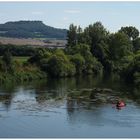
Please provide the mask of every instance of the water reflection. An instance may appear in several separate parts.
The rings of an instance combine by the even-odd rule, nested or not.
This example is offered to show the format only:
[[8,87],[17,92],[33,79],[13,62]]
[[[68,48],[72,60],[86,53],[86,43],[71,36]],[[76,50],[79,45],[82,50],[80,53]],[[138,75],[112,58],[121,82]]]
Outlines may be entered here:
[[90,107],[89,103],[92,104],[95,102],[95,106],[97,107],[105,103],[112,103],[118,99],[120,98],[126,100],[132,100],[138,103],[139,105],[140,101],[140,90],[135,88],[129,87],[123,83],[123,84],[119,81],[115,81],[115,83],[113,83],[114,78],[109,78],[109,79],[98,77],[98,78],[90,76],[86,76],[88,77],[69,78],[61,79],[53,79],[43,80],[27,83],[22,84],[22,86],[21,85],[13,84],[9,84],[1,85],[0,88],[0,102],[4,104],[8,107],[11,105],[13,97],[18,95],[22,87],[22,93],[23,92],[27,92],[28,90],[28,94],[27,96],[32,94],[32,97],[39,103],[43,103],[51,99],[60,100],[63,98],[67,98],[67,105],[69,109],[70,110],[71,110],[77,106],[79,107],[83,105],[84,103],[83,101],[87,101],[86,104],[88,104],[88,107]]
[[[107,127],[111,127],[112,131],[116,127],[120,128],[125,127],[129,128],[132,127],[140,127],[140,90],[133,87],[127,85],[122,82],[115,79],[115,77],[107,79],[106,77],[98,77],[88,76],[86,77],[69,78],[61,79],[49,79],[45,80],[35,81],[29,83],[5,85],[0,85],[0,108],[1,112],[0,116],[4,116],[6,111],[9,118],[3,122],[0,117],[1,128],[8,129],[5,125],[10,126],[11,124],[16,131],[8,130],[7,131],[8,134],[12,133],[16,133],[17,136],[19,132],[19,127],[23,126],[24,131],[28,129],[28,133],[33,133],[32,129],[33,131],[36,127],[36,132],[43,135],[49,135],[50,132],[53,137],[51,130],[57,135],[57,131],[61,129],[68,135],[73,134],[73,130],[71,130],[71,126],[82,131],[83,127],[88,130],[88,133],[92,134],[92,130],[97,127],[106,129]],[[127,106],[124,108],[116,108],[116,104],[115,104],[118,99],[122,99],[126,102]],[[21,121],[17,123],[18,119],[16,118],[22,118],[22,121],[31,124],[29,128],[23,123]],[[49,131],[43,133],[40,129]],[[2,122],[5,123],[2,126]],[[0,132],[0,136],[3,134]],[[37,124],[40,126],[38,128]],[[62,136],[65,134],[63,132]]]
[[8,110],[10,107],[12,102],[12,98],[13,98],[11,94],[7,94],[9,95],[0,95],[0,102],[7,111],[8,111]]

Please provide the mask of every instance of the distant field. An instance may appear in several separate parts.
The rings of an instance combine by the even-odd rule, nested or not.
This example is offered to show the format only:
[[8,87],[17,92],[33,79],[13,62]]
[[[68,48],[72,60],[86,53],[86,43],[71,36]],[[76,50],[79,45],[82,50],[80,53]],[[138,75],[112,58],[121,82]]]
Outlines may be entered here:
[[[21,63],[22,63],[26,62],[29,58],[29,56],[13,56],[13,58],[12,56],[13,60],[15,60]],[[0,56],[1,59],[3,57],[1,56]]]
[[15,56],[13,57],[14,59],[15,60],[19,62],[22,63],[26,62],[29,58],[30,57],[20,57]]
[[33,38],[24,39],[26,38],[12,38],[4,37],[0,37],[0,44],[5,44],[20,45],[25,45],[36,46],[51,47],[65,47],[66,45],[66,40],[48,39],[40,38],[41,39],[36,38],[32,39]]

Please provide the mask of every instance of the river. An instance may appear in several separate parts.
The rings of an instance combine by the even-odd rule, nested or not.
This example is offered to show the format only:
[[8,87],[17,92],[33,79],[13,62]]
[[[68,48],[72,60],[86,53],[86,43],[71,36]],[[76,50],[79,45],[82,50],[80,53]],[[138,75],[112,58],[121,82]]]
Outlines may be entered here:
[[[36,81],[20,84],[8,83],[0,86],[0,137],[3,138],[140,138],[140,91],[130,85],[127,85],[113,77],[108,78],[106,77],[100,77],[89,76],[85,77],[72,78],[58,79],[52,79]],[[126,107],[117,109],[114,104],[117,99],[123,99],[126,103]]]

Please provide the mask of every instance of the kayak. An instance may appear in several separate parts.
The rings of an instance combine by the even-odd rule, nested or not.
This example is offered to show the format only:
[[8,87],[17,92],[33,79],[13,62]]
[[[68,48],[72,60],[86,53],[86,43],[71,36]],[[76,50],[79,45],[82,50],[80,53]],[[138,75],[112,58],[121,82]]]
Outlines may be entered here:
[[119,107],[123,107],[127,105],[123,102],[120,103],[115,106]]

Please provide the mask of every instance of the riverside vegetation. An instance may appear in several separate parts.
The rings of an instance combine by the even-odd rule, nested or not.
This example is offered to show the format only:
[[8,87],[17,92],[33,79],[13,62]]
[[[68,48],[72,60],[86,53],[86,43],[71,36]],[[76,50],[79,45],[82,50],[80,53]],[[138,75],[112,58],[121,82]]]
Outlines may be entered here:
[[[131,26],[127,27],[123,27],[115,33],[111,33],[103,26],[101,22],[97,22],[83,29],[79,26],[78,27],[72,24],[70,26],[67,35],[67,47],[64,49],[59,49],[37,48],[32,48],[32,49],[24,47],[13,47],[5,45],[5,46],[1,45],[0,49],[3,55],[0,60],[0,81],[3,82],[7,79],[8,80],[22,81],[27,80],[31,80],[39,78],[43,78],[47,76],[56,77],[69,77],[73,76],[93,74],[95,75],[104,73],[107,74],[115,73],[121,78],[127,82],[133,83],[136,87],[140,85],[140,41],[139,32],[136,28]],[[15,56],[26,56],[26,52],[29,57],[27,60],[21,62],[15,59],[11,59]]]

